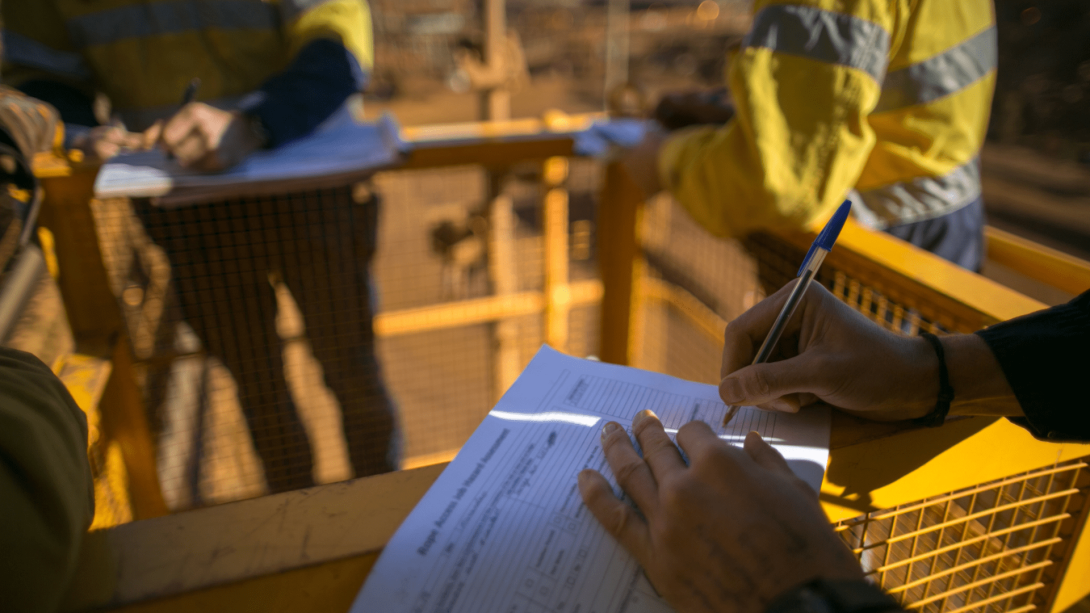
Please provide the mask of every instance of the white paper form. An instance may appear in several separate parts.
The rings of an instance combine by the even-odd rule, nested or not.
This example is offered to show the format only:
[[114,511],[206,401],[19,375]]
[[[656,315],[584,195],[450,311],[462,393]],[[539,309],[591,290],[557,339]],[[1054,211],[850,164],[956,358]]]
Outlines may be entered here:
[[714,386],[683,381],[666,375],[569,357],[544,346],[392,537],[353,605],[353,613],[403,612],[604,613],[664,613],[672,610],[657,596],[633,558],[605,532],[582,503],[577,486],[577,472],[588,467],[602,471],[620,495],[600,447],[600,428],[611,419],[630,429],[632,418],[642,409],[653,409],[670,433],[694,418],[707,422],[727,441],[739,445],[749,431],[757,430],[785,456],[796,472],[817,490],[828,458],[830,419],[828,411],[818,410],[787,416],[744,407],[725,431],[719,426],[726,410]]

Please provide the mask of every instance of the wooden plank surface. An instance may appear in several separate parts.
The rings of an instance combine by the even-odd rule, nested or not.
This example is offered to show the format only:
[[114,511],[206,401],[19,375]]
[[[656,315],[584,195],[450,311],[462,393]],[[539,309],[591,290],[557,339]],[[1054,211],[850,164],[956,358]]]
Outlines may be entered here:
[[77,577],[62,610],[69,611],[121,606],[208,590],[212,588],[379,551],[446,465],[441,464],[232,503],[128,524],[90,533],[85,540]]

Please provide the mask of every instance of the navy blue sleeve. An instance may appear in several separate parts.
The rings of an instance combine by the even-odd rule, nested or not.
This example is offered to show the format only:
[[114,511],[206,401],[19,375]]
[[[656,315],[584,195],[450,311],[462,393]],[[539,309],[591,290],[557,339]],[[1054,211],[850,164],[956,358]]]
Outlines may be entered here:
[[42,79],[29,80],[17,88],[27,95],[50,104],[57,110],[65,124],[90,127],[94,127],[100,125],[94,114],[92,98],[78,89],[60,82]]
[[1037,438],[1058,441],[1090,441],[1090,408],[1087,404],[1086,382],[1090,367],[1090,290],[1066,304],[997,324],[976,333],[991,347],[1026,417],[1010,420],[1026,428]]
[[351,95],[361,91],[366,86],[369,77],[352,54],[340,42],[328,39],[319,39],[311,42],[302,49],[286,70],[268,79],[260,88],[264,95],[262,101],[246,110],[247,114],[260,118],[269,136],[267,147],[274,148],[307,135],[332,114]]

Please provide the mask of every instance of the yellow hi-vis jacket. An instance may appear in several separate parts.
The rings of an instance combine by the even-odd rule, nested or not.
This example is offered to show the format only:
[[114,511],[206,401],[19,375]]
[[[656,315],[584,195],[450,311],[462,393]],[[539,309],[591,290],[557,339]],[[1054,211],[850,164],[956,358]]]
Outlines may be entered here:
[[929,219],[955,211],[981,196],[978,154],[984,140],[994,88],[997,49],[994,8],[990,0],[756,0],[753,25],[730,64],[728,76],[737,114],[726,126],[689,128],[668,139],[659,154],[660,179],[696,220],[708,230],[723,236],[740,236],[757,229],[806,227],[827,217],[846,196],[852,198],[856,218],[876,229]]
[[0,5],[3,11],[4,81],[14,85],[36,78],[56,79],[86,91],[103,91],[131,129],[142,129],[175,111],[188,83],[195,77],[201,77],[199,99],[222,108],[232,108],[245,96],[255,91],[269,77],[283,71],[302,48],[316,39],[327,38],[340,42],[353,55],[364,72],[373,67],[373,47],[370,11],[364,0],[7,0]]

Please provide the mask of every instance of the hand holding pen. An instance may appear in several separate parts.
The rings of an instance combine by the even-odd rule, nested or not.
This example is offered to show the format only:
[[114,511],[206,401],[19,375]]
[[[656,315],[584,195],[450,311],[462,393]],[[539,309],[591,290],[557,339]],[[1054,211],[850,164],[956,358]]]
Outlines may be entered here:
[[[201,83],[200,78],[193,78],[187,85],[182,97],[180,105],[181,109],[193,102],[197,92]],[[174,160],[174,153],[172,149],[167,149],[166,156],[168,160]],[[161,130],[159,136],[160,143],[161,143],[166,130]]]
[[[797,412],[802,406],[823,405],[872,420],[893,421],[920,417],[934,410],[939,389],[938,362],[935,351],[924,338],[900,335],[883,328],[829,292],[821,283],[812,284],[799,300],[767,362],[754,364],[754,359],[802,279],[791,282],[732,321],[725,332],[719,393],[725,404],[752,406],[782,412]],[[961,401],[970,402],[977,397],[989,399],[990,405],[1002,406],[1002,414],[1016,415],[1021,411],[987,345],[977,334],[943,336],[951,377]],[[955,407],[950,414],[974,414],[972,406]],[[972,379],[958,375],[971,374],[974,368],[992,374]],[[1011,399],[1013,406],[997,403],[997,399]]]
[[[767,362],[785,330],[826,256],[832,248],[850,212],[851,202],[846,200],[835,212],[811,246],[798,272],[798,281],[791,291],[767,335],[753,359],[751,364],[755,365]],[[729,404],[722,423],[724,428],[737,413],[740,407],[736,404]]]
[[267,144],[267,134],[264,138],[254,130],[253,123],[254,119],[237,110],[226,110],[192,100],[200,80],[194,79],[185,90],[182,106],[177,113],[164,122],[158,123],[150,131],[163,150],[181,166],[207,172],[218,172],[234,166]]

